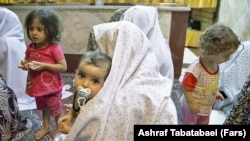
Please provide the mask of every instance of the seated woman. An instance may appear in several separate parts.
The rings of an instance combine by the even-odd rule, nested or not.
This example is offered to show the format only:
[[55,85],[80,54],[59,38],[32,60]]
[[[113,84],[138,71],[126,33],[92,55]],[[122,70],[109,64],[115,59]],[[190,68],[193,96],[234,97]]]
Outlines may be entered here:
[[159,64],[160,69],[160,73],[164,76],[167,77],[173,81],[174,79],[174,71],[172,57],[170,47],[168,42],[163,36],[160,26],[158,18],[158,12],[156,8],[151,6],[147,6],[137,5],[126,10],[122,15],[120,19],[120,21],[128,21],[133,23],[139,27],[146,35],[151,43],[154,51],[156,55],[157,61]]
[[[122,21],[128,21],[138,26],[146,35],[151,43],[153,47],[153,51],[155,52],[159,66],[160,72],[163,76],[167,77],[173,81],[174,79],[174,70],[171,52],[168,41],[164,38],[160,28],[160,25],[158,19],[158,12],[156,8],[151,6],[147,6],[138,5],[128,8],[123,8],[117,9],[111,17],[109,22]],[[93,35],[89,40],[88,50],[93,50],[97,47],[96,46],[94,42]]]
[[133,140],[133,132],[135,124],[177,124],[177,117],[176,108],[170,97],[171,94],[172,82],[169,78],[163,77],[160,73],[157,67],[158,63],[150,42],[144,33],[135,25],[129,22],[123,21],[116,22],[100,24],[93,27],[94,34],[97,44],[99,50],[112,58],[112,66],[109,74],[103,86],[100,90],[98,94],[94,97],[82,107],[78,116],[65,140],[67,141],[78,140],[112,140],[116,141],[125,140]]
[[[20,113],[19,108],[17,102],[17,98],[13,90],[9,87],[7,85],[1,74],[0,75],[0,104],[1,102],[0,111],[0,141],[8,141],[14,139],[18,137],[20,138],[20,137],[25,134],[21,134],[21,132],[24,133],[28,131],[28,129],[30,129],[32,125],[31,121],[26,117],[25,117]],[[19,133],[19,137],[18,135]]]
[[250,67],[249,62],[250,58],[249,53],[250,55],[250,41],[246,41],[241,43],[237,51],[233,54],[232,55],[228,61],[220,65],[220,74],[219,85],[219,89],[225,96],[224,100],[216,103],[213,107],[213,109],[220,110],[224,112],[226,116],[230,110],[231,109],[236,98],[240,93],[243,88],[244,83],[248,80],[248,76],[250,75]]
[[247,81],[244,83],[243,88],[236,98],[232,107],[232,108],[229,113],[226,117],[226,119],[224,123],[226,125],[249,125],[250,123],[250,88],[250,74],[247,78]]

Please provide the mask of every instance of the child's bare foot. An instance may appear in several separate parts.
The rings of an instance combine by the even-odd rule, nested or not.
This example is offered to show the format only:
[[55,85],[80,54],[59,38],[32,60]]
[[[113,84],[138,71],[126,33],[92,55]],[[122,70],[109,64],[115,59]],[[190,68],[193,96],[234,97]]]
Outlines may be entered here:
[[43,129],[45,128],[42,129],[38,132],[35,134],[35,140],[39,141],[40,140],[50,132],[49,129]]

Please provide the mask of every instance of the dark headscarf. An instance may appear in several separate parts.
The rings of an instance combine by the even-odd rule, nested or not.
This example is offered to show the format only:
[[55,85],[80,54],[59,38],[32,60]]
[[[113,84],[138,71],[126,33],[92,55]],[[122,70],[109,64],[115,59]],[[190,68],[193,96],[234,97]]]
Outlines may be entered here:
[[[90,33],[88,40],[87,51],[93,51],[97,49],[98,48],[95,37],[93,31],[93,29]],[[128,8],[121,8],[117,9],[111,17],[109,21],[109,22],[113,22],[120,21],[120,18],[123,14]]]

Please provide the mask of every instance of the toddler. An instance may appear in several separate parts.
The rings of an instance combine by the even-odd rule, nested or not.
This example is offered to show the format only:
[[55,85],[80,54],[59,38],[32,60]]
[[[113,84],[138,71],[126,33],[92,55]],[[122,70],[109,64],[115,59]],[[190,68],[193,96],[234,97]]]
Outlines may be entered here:
[[225,62],[230,59],[230,55],[236,51],[240,43],[236,35],[229,27],[219,24],[214,24],[205,31],[203,35],[200,36],[199,46],[201,50],[201,56],[192,63],[188,68],[185,74],[181,84],[185,93],[182,97],[182,110],[183,124],[200,124],[205,125],[209,124],[209,118],[212,108],[212,107],[216,100],[222,100],[223,96],[218,92],[219,66],[218,64]]
[[111,68],[111,58],[108,56],[104,54],[99,51],[88,51],[82,56],[77,69],[73,83],[75,91],[73,97],[73,104],[72,108],[68,113],[68,114],[64,116],[59,119],[58,123],[60,126],[59,131],[66,134],[69,132],[73,119],[77,116],[80,110],[80,107],[86,103],[80,103],[82,102],[79,98],[78,94],[79,90],[86,90],[86,94],[87,99],[86,100],[92,99],[99,91],[102,87],[106,78],[108,75]]
[[64,54],[62,48],[58,43],[61,37],[61,27],[59,19],[57,15],[51,10],[42,8],[44,9],[33,10],[29,13],[25,20],[25,24],[27,31],[28,38],[32,41],[27,47],[25,59],[20,63],[19,67],[23,69],[28,71],[26,91],[27,94],[32,97],[35,97],[37,108],[38,110],[42,110],[43,126],[41,130],[35,135],[35,139],[38,140],[42,139],[45,135],[49,133],[50,129],[50,116],[55,116],[56,123],[59,118],[62,111],[62,103],[61,99],[62,95],[62,88],[64,85],[63,81],[60,75],[60,72],[64,72],[67,70],[67,66]]

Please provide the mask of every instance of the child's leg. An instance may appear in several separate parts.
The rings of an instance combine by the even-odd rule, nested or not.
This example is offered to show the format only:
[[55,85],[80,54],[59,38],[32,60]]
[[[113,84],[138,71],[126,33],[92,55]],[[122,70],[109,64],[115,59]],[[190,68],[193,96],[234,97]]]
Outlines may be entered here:
[[61,134],[58,129],[59,129],[58,121],[62,113],[62,102],[61,98],[62,96],[62,92],[60,91],[56,93],[55,93],[52,95],[50,97],[47,101],[48,102],[47,104],[50,111],[50,115],[54,117],[55,117],[56,127],[56,137],[59,134]]
[[59,128],[58,121],[62,114],[59,114],[61,115],[55,116],[55,117],[56,126],[57,132]]
[[38,132],[36,133],[35,138],[37,140],[39,140],[49,133],[50,129],[50,113],[48,109],[46,108],[42,110],[43,125],[42,129]]
[[211,117],[207,116],[199,116],[198,119],[197,124],[202,125],[208,125],[209,123],[209,118]]
[[191,113],[187,107],[182,106],[181,109],[182,117],[184,126],[185,125],[193,125],[197,124],[197,114],[195,114]]

